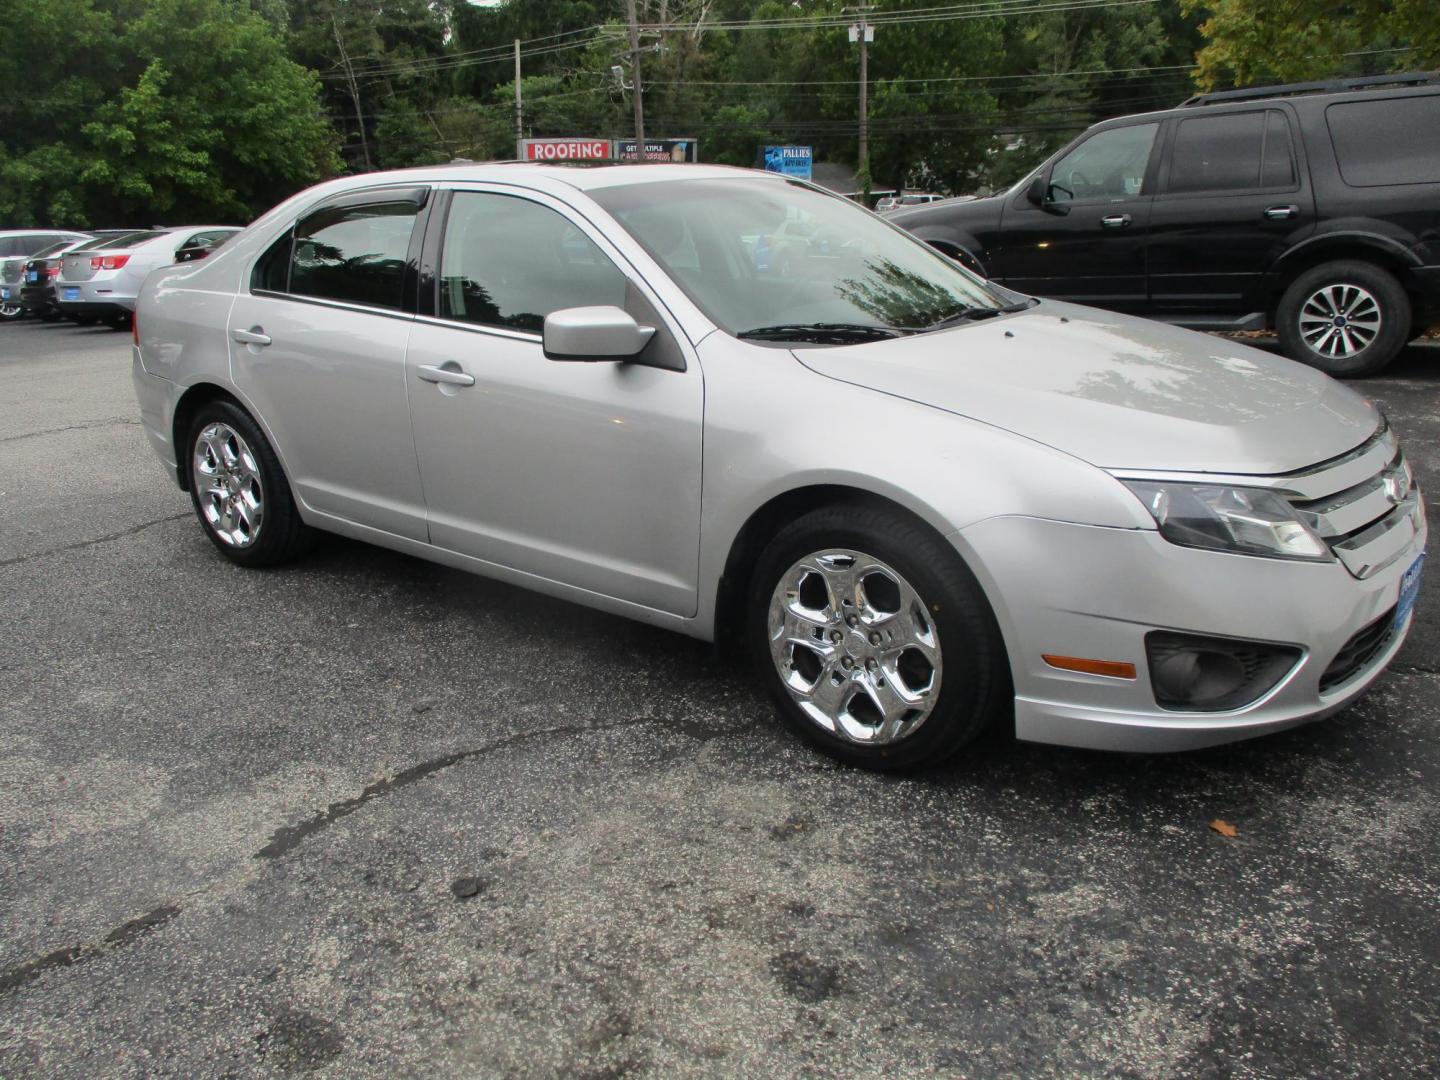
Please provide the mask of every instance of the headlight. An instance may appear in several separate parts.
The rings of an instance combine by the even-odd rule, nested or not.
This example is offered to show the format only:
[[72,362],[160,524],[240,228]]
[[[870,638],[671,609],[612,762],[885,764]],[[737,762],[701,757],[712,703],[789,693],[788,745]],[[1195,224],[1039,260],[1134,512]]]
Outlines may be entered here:
[[1123,480],[1155,519],[1163,538],[1177,545],[1273,558],[1328,561],[1333,557],[1326,543],[1298,517],[1286,499],[1269,490],[1201,484]]

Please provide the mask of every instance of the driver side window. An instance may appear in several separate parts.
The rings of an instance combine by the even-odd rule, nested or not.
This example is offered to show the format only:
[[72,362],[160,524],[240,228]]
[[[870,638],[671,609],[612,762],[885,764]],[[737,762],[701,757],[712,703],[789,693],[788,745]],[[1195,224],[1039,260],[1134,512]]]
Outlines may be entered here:
[[618,268],[580,229],[555,210],[519,197],[492,193],[456,192],[445,229],[440,264],[439,315],[444,318],[540,334],[546,316],[555,310],[586,306],[626,306],[627,280]]
[[1055,164],[1050,177],[1049,199],[1056,202],[1111,201],[1133,198],[1143,194],[1145,174],[1159,125],[1154,122],[1102,131],[1078,145]]

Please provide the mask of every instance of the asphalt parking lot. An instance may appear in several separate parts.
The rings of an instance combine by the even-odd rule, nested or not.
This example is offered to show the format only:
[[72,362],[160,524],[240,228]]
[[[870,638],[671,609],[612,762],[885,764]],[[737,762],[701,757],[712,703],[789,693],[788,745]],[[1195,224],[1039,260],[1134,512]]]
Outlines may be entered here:
[[[698,643],[353,542],[332,540],[293,568],[247,573],[216,555],[145,445],[130,388],[128,335],[27,321],[0,332],[0,1076],[240,1077],[312,1072],[327,1076],[726,1077],[1424,1076],[1440,1061],[1440,571],[1426,580],[1415,631],[1391,674],[1358,706],[1325,723],[1229,748],[1174,757],[1127,757],[1042,748],[996,738],[958,766],[920,777],[884,778],[837,767],[786,736],[747,678]],[[1440,493],[1440,347],[1413,347],[1384,376],[1359,385],[1386,407],[1427,490]]]

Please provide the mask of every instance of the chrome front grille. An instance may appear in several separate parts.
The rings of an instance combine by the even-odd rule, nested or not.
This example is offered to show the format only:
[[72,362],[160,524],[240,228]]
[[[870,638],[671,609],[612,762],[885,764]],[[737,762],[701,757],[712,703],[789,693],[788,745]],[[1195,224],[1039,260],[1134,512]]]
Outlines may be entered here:
[[1368,442],[1328,462],[1274,479],[1301,518],[1312,527],[1356,578],[1367,578],[1397,561],[1423,528],[1423,508],[1413,474],[1386,424]]

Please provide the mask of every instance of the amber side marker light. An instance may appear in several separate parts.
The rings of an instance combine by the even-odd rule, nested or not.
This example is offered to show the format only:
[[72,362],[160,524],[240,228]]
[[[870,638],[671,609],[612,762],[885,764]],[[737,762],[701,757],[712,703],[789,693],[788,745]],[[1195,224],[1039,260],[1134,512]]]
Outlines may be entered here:
[[1046,654],[1042,654],[1042,658],[1048,665],[1058,669],[1111,678],[1133,680],[1137,677],[1135,664],[1124,662],[1088,659]]

